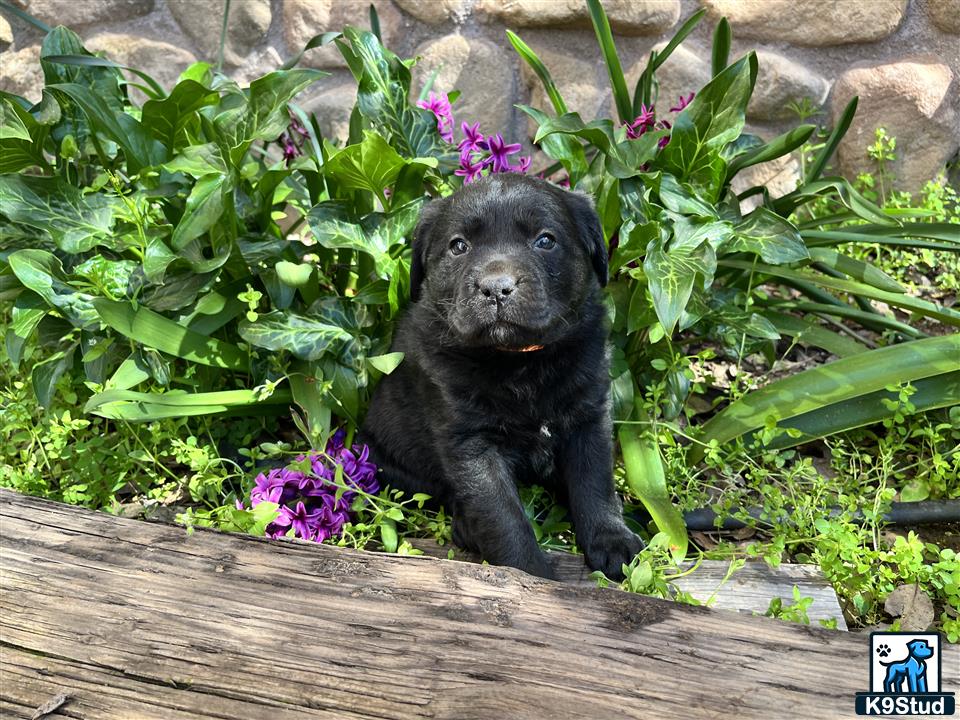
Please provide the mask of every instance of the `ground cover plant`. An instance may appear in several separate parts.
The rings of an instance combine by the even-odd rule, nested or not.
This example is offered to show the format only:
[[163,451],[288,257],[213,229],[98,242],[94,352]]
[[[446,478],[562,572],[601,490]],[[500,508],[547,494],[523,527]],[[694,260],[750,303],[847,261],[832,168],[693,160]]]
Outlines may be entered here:
[[[956,192],[943,182],[931,184],[919,200],[890,192],[886,164],[896,148],[885,132],[871,149],[878,171],[853,183],[824,173],[855,110],[855,100],[830,132],[806,124],[768,142],[744,132],[745,111],[759,68],[754,54],[729,62],[730,26],[716,27],[712,81],[680,98],[658,98],[656,72],[703,15],[692,16],[628,91],[601,4],[588,2],[613,89],[619,117],[586,122],[568,107],[533,49],[512,33],[509,41],[544,82],[552,108],[522,108],[539,123],[535,144],[548,160],[535,166],[511,137],[456,114],[456,96],[411,87],[410,64],[383,47],[374,32],[351,28],[315,37],[307,47],[335,43],[359,84],[347,143],[335,144],[296,104],[296,94],[324,76],[290,62],[243,88],[205,63],[194,64],[169,91],[144,74],[92,56],[68,28],[51,29],[40,52],[46,85],[40,103],[0,93],[0,296],[4,301],[2,484],[28,492],[118,512],[173,516],[195,525],[415,553],[404,536],[427,535],[448,543],[451,530],[444,514],[372,482],[363,449],[352,441],[374,383],[403,359],[388,350],[392,324],[409,296],[409,236],[424,203],[488,172],[538,172],[594,196],[610,246],[612,275],[608,291],[620,486],[650,546],[628,569],[625,589],[667,595],[685,557],[743,557],[817,562],[838,588],[849,622],[880,623],[884,600],[901,585],[918,584],[935,602],[935,623],[953,640],[960,638],[960,575],[955,536],[885,535],[883,516],[893,500],[959,497],[960,314],[954,308],[960,235]],[[791,152],[802,156],[805,171],[797,189],[778,199],[757,186],[737,194],[730,187],[739,172]],[[539,540],[550,547],[576,548],[562,509],[535,487],[523,496]],[[739,539],[701,532],[690,546],[681,511],[705,506],[748,522]],[[804,598],[770,607],[773,615],[802,621]],[[131,100],[133,86],[148,99]]]

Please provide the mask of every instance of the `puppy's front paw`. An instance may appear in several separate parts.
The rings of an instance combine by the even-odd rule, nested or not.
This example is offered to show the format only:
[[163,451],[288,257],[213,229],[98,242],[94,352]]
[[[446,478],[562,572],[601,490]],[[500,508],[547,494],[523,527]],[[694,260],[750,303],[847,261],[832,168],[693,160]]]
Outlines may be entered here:
[[587,565],[592,569],[601,571],[609,578],[613,580],[621,580],[624,576],[622,570],[622,565],[630,563],[633,559],[644,547],[644,542],[624,525],[619,525],[598,530],[589,540],[581,541]]

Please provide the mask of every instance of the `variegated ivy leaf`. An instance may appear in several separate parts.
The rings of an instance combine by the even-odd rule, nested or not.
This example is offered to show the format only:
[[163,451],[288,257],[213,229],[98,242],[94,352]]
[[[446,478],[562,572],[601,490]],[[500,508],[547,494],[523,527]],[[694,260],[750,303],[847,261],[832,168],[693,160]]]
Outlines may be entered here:
[[764,207],[759,207],[748,215],[734,227],[734,237],[722,248],[726,252],[744,251],[754,253],[770,264],[782,264],[794,262],[809,258],[809,254],[798,230],[789,221]]
[[101,193],[84,195],[78,189],[58,178],[21,175],[1,175],[0,180],[0,203],[4,213],[11,221],[37,229],[41,236],[49,236],[59,249],[72,254],[85,252],[97,246],[102,246],[115,250],[123,248],[113,233],[115,214],[122,209],[122,199]]
[[643,264],[657,316],[666,333],[672,333],[689,300],[695,284],[699,282],[701,287],[706,288],[712,281],[716,266],[716,257],[713,247],[705,240],[698,245],[682,244],[665,248],[661,239],[651,241]]
[[240,335],[251,344],[274,351],[285,350],[304,360],[316,360],[328,353],[336,353],[347,343],[353,340],[353,336],[343,328],[303,315],[291,311],[279,312],[279,311],[260,316],[255,323],[241,322],[239,326]]

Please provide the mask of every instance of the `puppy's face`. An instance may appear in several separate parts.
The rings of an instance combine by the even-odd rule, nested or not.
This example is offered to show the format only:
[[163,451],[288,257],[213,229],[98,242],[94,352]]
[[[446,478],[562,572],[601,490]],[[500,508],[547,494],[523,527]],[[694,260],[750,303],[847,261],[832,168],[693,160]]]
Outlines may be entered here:
[[607,253],[596,214],[587,197],[566,191],[545,181],[514,174],[492,175],[426,207],[417,230],[411,272],[411,299],[426,304],[449,328],[451,337],[457,345],[515,350],[556,341],[576,325],[579,309],[591,293],[607,280]]

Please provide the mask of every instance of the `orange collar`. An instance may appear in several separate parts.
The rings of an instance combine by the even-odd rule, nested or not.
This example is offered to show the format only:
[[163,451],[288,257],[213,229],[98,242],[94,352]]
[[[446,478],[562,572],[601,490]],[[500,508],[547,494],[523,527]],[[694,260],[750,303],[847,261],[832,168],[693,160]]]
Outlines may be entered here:
[[530,345],[522,348],[496,348],[499,350],[509,352],[517,352],[522,353],[539,351],[544,349],[544,345]]

